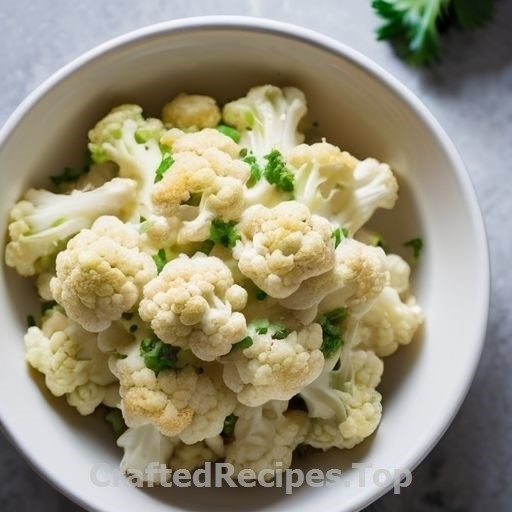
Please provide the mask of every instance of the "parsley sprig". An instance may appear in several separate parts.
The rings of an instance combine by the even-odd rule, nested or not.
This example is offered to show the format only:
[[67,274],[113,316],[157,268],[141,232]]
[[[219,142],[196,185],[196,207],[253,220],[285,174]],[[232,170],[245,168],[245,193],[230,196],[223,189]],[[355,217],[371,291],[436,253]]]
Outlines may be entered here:
[[457,26],[463,29],[472,29],[481,26],[490,21],[493,13],[494,0],[373,0],[372,5],[377,14],[386,21],[377,29],[377,38],[381,40],[388,39],[393,43],[398,54],[414,65],[422,66],[431,64],[439,60],[441,48],[439,38],[440,30],[453,26]]

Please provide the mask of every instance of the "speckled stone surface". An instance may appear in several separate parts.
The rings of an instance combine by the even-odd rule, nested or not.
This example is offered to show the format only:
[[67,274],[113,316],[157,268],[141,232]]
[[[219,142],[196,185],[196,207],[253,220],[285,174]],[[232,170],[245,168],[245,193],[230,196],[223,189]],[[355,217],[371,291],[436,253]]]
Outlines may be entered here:
[[[440,443],[414,472],[413,484],[398,496],[389,494],[367,509],[373,512],[455,512],[480,511],[507,512],[512,510],[512,295],[512,272],[510,268],[512,215],[512,2],[498,0],[495,22],[484,30],[467,33],[452,31],[447,37],[443,64],[428,71],[412,70],[398,60],[387,45],[374,40],[373,31],[378,22],[366,0],[145,0],[141,1],[121,0],[0,0],[0,125],[4,122],[20,101],[51,73],[86,50],[112,37],[148,24],[180,17],[213,14],[237,14],[278,19],[305,26],[347,43],[370,57],[402,81],[424,101],[451,137],[465,160],[479,198],[487,226],[491,253],[493,284],[490,320],[484,353],[470,392],[456,419]],[[62,496],[36,475],[4,437],[0,435],[0,512],[77,512],[82,510]]]

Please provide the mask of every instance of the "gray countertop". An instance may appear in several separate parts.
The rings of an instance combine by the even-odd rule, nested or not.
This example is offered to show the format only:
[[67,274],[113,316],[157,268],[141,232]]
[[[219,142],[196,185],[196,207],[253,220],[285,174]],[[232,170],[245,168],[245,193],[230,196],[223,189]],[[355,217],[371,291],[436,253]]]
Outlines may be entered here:
[[[453,31],[446,38],[443,64],[426,71],[411,69],[396,58],[387,44],[375,42],[373,32],[378,22],[370,7],[370,0],[148,0],[141,1],[101,0],[1,0],[0,13],[0,125],[4,122],[21,100],[54,71],[86,50],[112,37],[148,24],[181,17],[212,14],[235,14],[272,18],[305,26],[347,43],[371,58],[398,78],[421,98],[447,131],[465,160],[481,204],[489,236],[493,281],[490,320],[484,353],[470,392],[457,417],[442,440],[414,473],[412,485],[397,496],[389,494],[367,509],[375,512],[512,511],[512,348],[510,339],[512,332],[512,272],[510,268],[512,221],[512,2],[498,0],[494,22],[484,29],[468,33]],[[77,512],[82,510],[54,490],[33,471],[0,433],[0,511],[5,512]]]

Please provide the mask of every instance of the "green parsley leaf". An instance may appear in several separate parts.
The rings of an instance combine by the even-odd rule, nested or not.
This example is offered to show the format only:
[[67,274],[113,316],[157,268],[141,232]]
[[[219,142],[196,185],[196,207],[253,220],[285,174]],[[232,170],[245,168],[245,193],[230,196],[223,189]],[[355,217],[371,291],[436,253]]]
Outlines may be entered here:
[[58,186],[64,183],[76,181],[85,171],[69,167],[65,167],[63,171],[59,174],[50,176],[50,180],[54,185]]
[[160,273],[163,269],[165,265],[167,262],[167,258],[165,249],[161,248],[162,249],[159,249],[157,253],[152,256],[153,259],[157,267],[157,272]]
[[256,319],[258,320],[254,320],[249,324],[249,328],[253,329],[256,334],[267,334],[270,323],[267,319]]
[[344,228],[339,228],[334,229],[331,236],[334,240],[334,248],[336,249],[339,245],[343,239],[347,238],[349,233],[347,228],[343,227]]
[[142,339],[140,346],[140,354],[144,361],[146,367],[152,370],[157,375],[163,370],[177,367],[177,355],[180,349],[165,343],[158,339]]
[[278,323],[274,324],[271,324],[270,327],[271,331],[273,331],[272,338],[278,340],[280,340],[285,339],[290,333],[292,331],[282,324]]
[[262,169],[258,163],[256,158],[252,152],[248,152],[245,148],[241,151],[240,155],[243,161],[250,165],[250,177],[246,184],[247,188],[251,188],[259,182],[262,177],[263,173]]
[[219,219],[214,219],[211,224],[210,234],[210,238],[214,243],[223,245],[224,247],[231,248],[235,246],[236,242],[240,237],[235,227],[237,222],[231,221],[225,222]]
[[219,124],[216,128],[219,132],[231,138],[234,142],[238,143],[240,140],[241,136],[239,131],[235,128],[231,126],[224,124]]
[[414,262],[418,262],[423,248],[423,241],[421,238],[417,237],[412,239],[408,241],[403,244],[405,247],[408,247],[412,248],[413,254],[413,260]]
[[375,11],[387,21],[376,31],[378,40],[391,39],[399,55],[416,65],[426,65],[438,60],[440,47],[437,23],[446,16],[448,7],[451,0],[373,0],[372,5]]
[[249,325],[249,329],[253,330],[257,334],[262,335],[266,334],[270,331],[272,339],[281,340],[286,338],[290,333],[292,331],[280,322],[271,323],[266,319],[258,319],[252,321]]
[[50,177],[51,182],[56,186],[66,183],[75,181],[83,175],[89,172],[91,166],[94,162],[93,155],[88,149],[85,154],[84,162],[81,169],[76,169],[69,167],[65,167],[63,171],[60,174],[51,176]]
[[253,340],[250,336],[246,336],[245,338],[240,341],[233,344],[231,350],[240,349],[244,349],[248,348],[253,345]]
[[57,306],[58,306],[58,303],[54,300],[50,300],[52,301],[46,301],[42,303],[41,308],[41,315],[43,315],[48,311],[52,309]]
[[34,316],[32,315],[27,315],[26,319],[27,323],[27,327],[33,327],[37,326],[37,324]]
[[230,415],[226,417],[224,421],[224,426],[221,435],[224,438],[231,438],[233,437],[236,424],[238,418],[235,414],[230,414]]
[[343,324],[348,314],[346,309],[342,308],[338,308],[329,312],[322,314],[317,318],[316,322],[320,324],[322,331],[323,340],[321,348],[325,358],[328,359],[337,352],[337,350],[343,345]]
[[377,29],[377,39],[389,39],[393,44],[398,54],[414,65],[427,65],[439,60],[440,49],[439,36],[439,30],[455,24],[464,29],[468,29],[481,26],[488,22],[492,17],[494,0],[373,0],[372,5],[377,14],[385,20],[384,24]]
[[125,423],[124,418],[120,409],[114,408],[109,408],[108,412],[104,416],[105,421],[111,425],[112,431],[116,439],[124,432],[126,431],[127,427]]
[[263,175],[269,183],[274,185],[278,188],[285,192],[293,192],[294,188],[294,182],[295,176],[286,166],[281,153],[277,150],[273,150],[268,154],[263,157],[268,161],[263,172]]
[[173,164],[174,160],[169,152],[165,152],[162,156],[162,159],[158,167],[155,172],[154,184],[162,180],[165,174]]
[[261,289],[257,289],[256,294],[256,299],[259,301],[265,300],[266,297],[267,299],[268,294],[262,290]]

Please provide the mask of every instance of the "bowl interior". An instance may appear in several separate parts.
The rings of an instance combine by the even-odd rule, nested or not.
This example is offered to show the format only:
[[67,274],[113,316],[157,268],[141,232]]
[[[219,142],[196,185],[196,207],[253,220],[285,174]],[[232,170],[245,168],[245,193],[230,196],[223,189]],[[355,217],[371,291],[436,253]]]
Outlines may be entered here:
[[[12,118],[2,132],[0,159],[1,220],[4,227],[9,207],[29,185],[46,186],[48,176],[67,165],[79,165],[83,159],[87,130],[114,105],[124,102],[141,103],[147,115],[158,115],[162,105],[180,91],[210,94],[222,102],[243,95],[249,87],[257,84],[296,85],[307,94],[311,120],[318,124],[312,137],[323,137],[360,157],[372,156],[390,163],[399,177],[402,193],[394,211],[380,213],[374,221],[394,250],[401,252],[404,241],[421,234],[426,244],[420,265],[415,269],[414,290],[426,314],[426,323],[418,341],[386,360],[383,421],[376,435],[353,451],[320,453],[297,463],[305,468],[341,468],[344,476],[329,488],[300,488],[288,497],[282,489],[205,489],[181,488],[140,491],[115,474],[121,455],[99,418],[80,418],[63,403],[42,390],[41,379],[26,370],[23,353],[25,317],[35,305],[31,284],[6,268],[1,274],[0,299],[3,312],[3,342],[0,346],[0,414],[9,433],[34,464],[62,490],[93,510],[144,510],[153,512],[174,510],[283,510],[284,503],[296,512],[310,510],[314,504],[327,511],[356,510],[386,490],[373,475],[378,470],[402,470],[415,465],[435,443],[455,413],[467,389],[480,352],[486,316],[488,281],[485,239],[475,200],[458,157],[436,124],[413,97],[364,58],[326,38],[280,24],[254,20],[187,20],[149,29],[107,45],[65,68],[35,93]],[[352,461],[370,465],[363,485]]]

